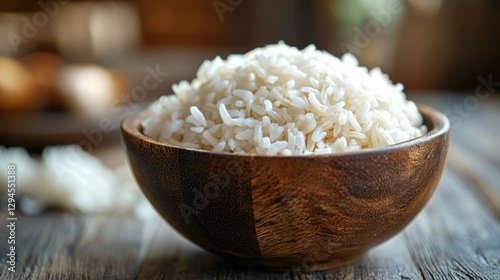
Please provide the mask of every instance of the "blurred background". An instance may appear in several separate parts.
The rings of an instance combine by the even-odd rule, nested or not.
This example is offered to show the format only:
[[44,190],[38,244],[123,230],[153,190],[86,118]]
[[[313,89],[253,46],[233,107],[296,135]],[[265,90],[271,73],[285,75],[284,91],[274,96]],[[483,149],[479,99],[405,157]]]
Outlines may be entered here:
[[[346,52],[354,53],[363,65],[369,68],[380,66],[394,81],[404,83],[407,92],[471,91],[481,84],[480,77],[500,82],[500,2],[493,0],[294,0],[220,0],[200,1],[148,0],[108,1],[40,0],[36,1],[0,1],[0,145],[43,146],[47,144],[78,143],[82,138],[87,141],[114,136],[120,119],[138,107],[169,92],[172,84],[184,79],[191,80],[203,60],[234,53],[244,53],[254,48],[283,40],[288,44],[303,48],[311,43],[338,56]],[[104,137],[96,137],[91,128],[97,128]]]

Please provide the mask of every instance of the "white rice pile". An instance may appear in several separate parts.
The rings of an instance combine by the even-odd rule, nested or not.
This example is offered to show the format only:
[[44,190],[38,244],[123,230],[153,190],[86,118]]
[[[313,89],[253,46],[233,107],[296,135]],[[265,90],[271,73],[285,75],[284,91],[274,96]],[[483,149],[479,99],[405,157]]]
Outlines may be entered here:
[[407,101],[401,84],[394,85],[378,67],[370,71],[359,65],[354,55],[346,54],[340,59],[324,51],[318,51],[313,44],[302,50],[280,43],[253,50],[243,55],[230,55],[226,61],[217,56],[213,61],[205,61],[198,70],[197,77],[190,83],[185,80],[173,86],[174,95],[163,96],[149,107],[149,117],[142,121],[143,134],[182,147],[239,154],[286,155],[329,154],[385,146],[405,141],[422,135],[426,130],[415,103]]

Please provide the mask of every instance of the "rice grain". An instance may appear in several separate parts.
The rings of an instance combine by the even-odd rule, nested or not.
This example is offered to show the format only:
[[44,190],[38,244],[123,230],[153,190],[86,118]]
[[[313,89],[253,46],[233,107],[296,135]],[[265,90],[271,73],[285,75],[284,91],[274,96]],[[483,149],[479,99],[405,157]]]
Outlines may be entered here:
[[317,155],[360,150],[387,146],[421,136],[426,130],[415,102],[407,100],[401,84],[394,85],[379,68],[369,70],[359,66],[356,58],[348,53],[340,58],[316,49],[313,44],[302,50],[280,43],[256,49],[242,55],[231,55],[225,60],[218,57],[201,65],[194,80],[190,82],[182,81],[172,87],[174,95],[164,96],[149,106],[149,114],[141,123],[145,135],[183,147],[240,154],[283,155]]

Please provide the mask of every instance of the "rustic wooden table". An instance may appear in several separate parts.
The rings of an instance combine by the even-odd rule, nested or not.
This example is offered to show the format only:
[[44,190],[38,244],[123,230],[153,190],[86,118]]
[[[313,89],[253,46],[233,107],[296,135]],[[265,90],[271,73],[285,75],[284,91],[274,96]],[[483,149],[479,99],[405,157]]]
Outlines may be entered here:
[[7,270],[7,245],[6,212],[0,214],[2,225],[0,229],[0,279],[216,279],[429,279],[500,279],[500,103],[497,96],[491,95],[481,101],[476,94],[441,94],[411,96],[418,101],[438,108],[450,116],[452,128],[452,141],[446,167],[439,187],[428,205],[405,230],[390,240],[370,251],[364,259],[352,265],[324,272],[311,272],[291,271],[284,273],[275,273],[247,270],[233,265],[193,245],[178,235],[158,217],[146,221],[130,217],[104,216],[89,216],[55,212],[46,213],[38,216],[19,216],[17,231],[17,264],[15,274]]

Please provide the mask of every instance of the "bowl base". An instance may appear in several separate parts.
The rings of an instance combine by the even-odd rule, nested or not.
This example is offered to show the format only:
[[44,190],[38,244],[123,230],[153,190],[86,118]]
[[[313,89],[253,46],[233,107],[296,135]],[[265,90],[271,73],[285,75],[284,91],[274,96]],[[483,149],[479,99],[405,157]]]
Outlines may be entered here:
[[230,261],[242,267],[254,270],[263,270],[271,272],[303,272],[324,271],[350,265],[364,258],[367,253],[361,253],[340,257],[335,257],[318,260],[318,258],[310,257],[305,257],[302,261],[279,260],[272,259],[274,260],[245,261],[241,261],[241,259],[230,259]]

